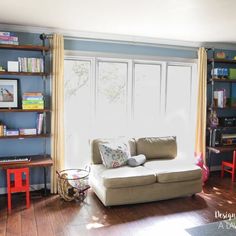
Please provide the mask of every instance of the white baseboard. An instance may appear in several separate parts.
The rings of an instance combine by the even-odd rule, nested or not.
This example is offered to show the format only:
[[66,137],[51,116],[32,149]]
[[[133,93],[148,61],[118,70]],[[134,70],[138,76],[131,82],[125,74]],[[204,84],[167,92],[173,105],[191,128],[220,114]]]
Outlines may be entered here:
[[[40,190],[40,189],[44,188],[44,184],[36,184],[34,185],[30,185],[30,191]],[[6,194],[7,192],[7,188],[5,187],[1,187],[0,190],[0,194]],[[47,188],[50,189],[50,183],[47,183]]]

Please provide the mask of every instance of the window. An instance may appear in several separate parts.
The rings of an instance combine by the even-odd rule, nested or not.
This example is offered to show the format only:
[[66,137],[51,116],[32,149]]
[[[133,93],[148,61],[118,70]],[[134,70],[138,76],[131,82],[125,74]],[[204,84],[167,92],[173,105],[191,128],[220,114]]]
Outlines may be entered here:
[[83,157],[88,156],[89,149],[88,142],[89,138],[90,140],[91,131],[90,127],[92,110],[91,83],[91,66],[92,62],[87,60],[69,59],[65,61],[64,80],[65,88],[65,158],[65,164],[66,168],[71,168],[75,166],[84,166],[87,164],[87,160]]
[[157,136],[176,135],[178,142],[178,149],[182,152],[193,154],[194,133],[195,125],[196,90],[197,82],[195,78],[196,72],[196,64],[192,63],[169,62],[164,61],[135,60],[114,58],[78,57],[68,58],[65,61],[65,133],[66,137],[65,141],[66,149],[65,157],[66,163],[66,168],[71,168],[74,166],[83,167],[90,162],[89,149],[89,141],[94,138],[101,137],[109,137],[128,136],[132,137],[143,136]]
[[110,136],[124,135],[126,129],[127,121],[127,98],[128,64],[122,62],[104,61],[98,61],[97,66],[98,72],[96,82],[96,124],[97,122],[96,130],[97,135],[101,137],[101,136],[112,137]]
[[134,63],[134,81],[133,94],[134,92],[133,103],[134,124],[133,131],[134,135],[151,135],[157,132],[158,128],[158,125],[160,121],[161,103],[161,84],[162,78],[161,74],[162,66],[161,64],[152,64],[138,63]]

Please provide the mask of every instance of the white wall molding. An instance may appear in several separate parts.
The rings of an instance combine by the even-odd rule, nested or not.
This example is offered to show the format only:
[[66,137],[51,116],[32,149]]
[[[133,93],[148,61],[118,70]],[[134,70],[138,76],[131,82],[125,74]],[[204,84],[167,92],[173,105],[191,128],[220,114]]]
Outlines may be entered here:
[[58,33],[63,34],[66,39],[71,40],[77,40],[96,41],[103,42],[122,43],[135,45],[156,46],[171,48],[175,48],[189,50],[198,50],[196,49],[202,46],[205,47],[213,47],[221,49],[230,50],[236,50],[236,43],[226,42],[202,42],[186,41],[167,39],[161,39],[150,37],[136,36],[105,33],[92,32],[69,30],[59,28],[55,28],[41,27],[20,25],[4,24],[0,24],[0,31],[7,31],[33,33],[44,33],[49,34]]
[[191,50],[196,49],[200,46],[199,42],[184,41],[167,39],[161,39],[149,37],[136,36],[128,35],[124,35],[104,33],[93,32],[79,31],[68,30],[57,28],[36,27],[34,26],[12,25],[10,24],[0,24],[0,30],[11,31],[31,33],[44,33],[49,34],[56,33],[60,33],[64,35],[66,39],[77,40],[99,41],[106,42],[120,43],[144,45],[148,44],[151,45],[156,45],[175,46],[182,47],[183,49],[187,47]]

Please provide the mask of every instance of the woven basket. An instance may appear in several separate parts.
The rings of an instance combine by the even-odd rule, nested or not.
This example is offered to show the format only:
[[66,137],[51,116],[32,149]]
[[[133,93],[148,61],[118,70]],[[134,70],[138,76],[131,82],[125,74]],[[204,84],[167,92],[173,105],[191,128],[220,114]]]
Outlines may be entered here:
[[60,172],[56,171],[58,177],[57,181],[58,185],[58,192],[61,197],[62,198],[66,201],[70,201],[75,200],[83,201],[87,195],[87,191],[90,187],[88,183],[89,174],[90,170],[89,170],[85,169],[68,169],[60,171]]

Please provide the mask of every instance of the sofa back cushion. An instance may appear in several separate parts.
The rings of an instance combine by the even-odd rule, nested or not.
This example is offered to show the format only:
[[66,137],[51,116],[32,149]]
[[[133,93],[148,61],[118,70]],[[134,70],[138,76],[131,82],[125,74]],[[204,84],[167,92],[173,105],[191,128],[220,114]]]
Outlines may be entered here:
[[99,144],[107,143],[116,141],[115,142],[117,143],[118,142],[128,143],[128,148],[129,146],[131,156],[135,156],[136,154],[136,144],[135,139],[127,139],[123,138],[119,139],[115,138],[117,139],[96,139],[92,140],[91,145],[91,160],[93,164],[101,164],[103,163],[102,160],[99,148]]
[[176,137],[170,136],[168,137],[152,137],[140,138],[136,140],[137,150],[137,155],[141,154],[145,155],[147,159],[164,158],[175,158],[177,155],[177,148]]

